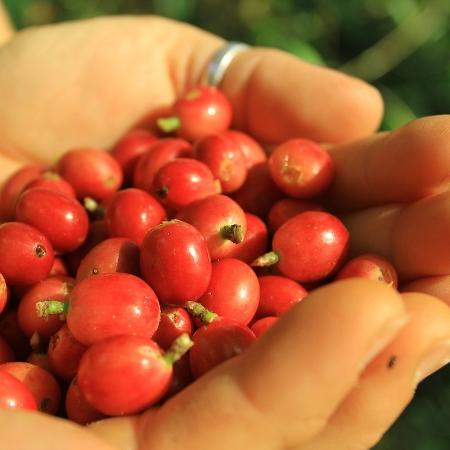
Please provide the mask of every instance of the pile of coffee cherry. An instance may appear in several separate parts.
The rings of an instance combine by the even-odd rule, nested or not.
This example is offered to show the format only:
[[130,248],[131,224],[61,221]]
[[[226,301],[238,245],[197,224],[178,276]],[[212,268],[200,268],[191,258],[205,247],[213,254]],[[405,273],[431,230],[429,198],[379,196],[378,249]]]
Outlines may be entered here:
[[269,152],[248,134],[230,129],[233,111],[227,98],[216,88],[199,86],[175,101],[168,116],[157,119],[154,130],[134,128],[109,151],[92,148],[70,149],[53,166],[26,165],[8,178],[0,191],[0,408],[25,408],[58,415],[84,425],[105,417],[139,413],[153,405],[160,404],[218,365],[244,352],[298,302],[303,301],[313,287],[345,277],[367,277],[396,286],[396,271],[389,261],[371,253],[348,259],[349,232],[339,218],[327,211],[320,200],[332,186],[335,171],[332,158],[318,143],[300,137],[286,141]]

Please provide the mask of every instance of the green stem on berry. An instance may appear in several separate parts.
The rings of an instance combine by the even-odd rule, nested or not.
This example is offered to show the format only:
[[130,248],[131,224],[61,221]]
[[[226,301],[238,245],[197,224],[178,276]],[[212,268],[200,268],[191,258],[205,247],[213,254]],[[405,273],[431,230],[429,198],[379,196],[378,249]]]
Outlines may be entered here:
[[254,260],[251,264],[251,266],[256,267],[266,267],[274,265],[274,264],[278,263],[280,258],[278,253],[274,251],[269,252],[263,255]]
[[172,117],[161,118],[157,119],[157,125],[162,131],[166,133],[170,133],[180,128],[181,124],[180,118],[176,116],[172,116]]
[[36,312],[40,318],[48,318],[49,315],[66,314],[68,310],[69,304],[64,302],[53,300],[45,300],[36,303]]
[[184,333],[177,337],[177,338],[172,344],[166,352],[164,353],[163,358],[167,364],[171,366],[183,356],[194,344],[190,337],[188,333]]
[[207,324],[211,323],[218,318],[217,314],[205,308],[204,306],[197,302],[189,301],[185,303],[185,307],[192,316],[200,319],[202,323]]
[[83,203],[84,207],[93,217],[101,219],[105,217],[105,208],[100,205],[96,200],[90,197],[86,197],[83,199]]
[[230,225],[226,225],[224,226],[220,229],[220,233],[223,239],[229,240],[234,243],[237,244],[242,242],[244,237],[244,234],[242,226],[237,224],[234,224]]

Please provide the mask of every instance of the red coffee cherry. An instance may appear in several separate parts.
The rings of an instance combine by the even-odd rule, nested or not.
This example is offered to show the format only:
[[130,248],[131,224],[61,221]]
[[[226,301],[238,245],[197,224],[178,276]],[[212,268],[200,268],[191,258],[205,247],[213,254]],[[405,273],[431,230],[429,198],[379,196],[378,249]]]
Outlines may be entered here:
[[168,218],[164,209],[155,197],[142,190],[134,188],[130,188],[118,192],[112,197],[107,207],[105,219],[109,235],[112,237],[123,237],[131,239],[139,245],[141,245],[146,233],[152,228]]
[[173,107],[173,116],[160,119],[157,121],[159,128],[165,132],[171,132],[175,131],[177,135],[190,141],[194,141],[202,138],[208,135],[223,132],[230,126],[232,118],[232,108],[230,103],[224,94],[215,87],[207,86],[199,86],[191,90],[176,101]]
[[50,242],[44,234],[34,227],[23,223],[15,222],[8,222],[0,225],[0,254],[3,256],[0,259],[0,270],[8,285],[31,285],[45,278],[49,273],[53,264],[54,256],[53,248]]
[[143,278],[152,286],[161,302],[165,304],[183,305],[186,301],[199,298],[207,289],[211,276],[212,267],[206,241],[197,229],[190,224],[177,220],[172,220],[161,224],[151,230],[146,236],[141,248],[141,270]]
[[320,194],[330,185],[334,175],[334,164],[329,154],[316,143],[310,140],[304,139],[291,139],[277,147],[272,153],[269,159],[269,168],[273,179],[280,189],[288,195],[297,198],[311,198]]
[[57,170],[60,175],[72,185],[76,192],[78,198],[82,199],[86,197],[90,197],[100,201],[105,200],[112,196],[120,187],[123,180],[123,176],[121,168],[118,162],[108,153],[98,149],[87,148],[72,150],[64,154],[59,161],[57,165]]

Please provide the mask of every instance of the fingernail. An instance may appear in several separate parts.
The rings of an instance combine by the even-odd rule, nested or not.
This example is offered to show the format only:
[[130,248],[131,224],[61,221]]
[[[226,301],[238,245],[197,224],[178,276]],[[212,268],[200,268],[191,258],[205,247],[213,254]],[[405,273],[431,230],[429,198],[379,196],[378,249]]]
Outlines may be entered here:
[[367,351],[361,365],[361,368],[364,368],[391,340],[397,333],[409,320],[409,317],[406,313],[405,315],[399,316],[391,320],[386,324],[382,328],[378,333],[376,339],[372,342]]
[[443,340],[436,344],[428,351],[426,353],[421,360],[416,370],[415,377],[417,383],[421,381],[450,362],[450,339],[446,339],[448,340]]

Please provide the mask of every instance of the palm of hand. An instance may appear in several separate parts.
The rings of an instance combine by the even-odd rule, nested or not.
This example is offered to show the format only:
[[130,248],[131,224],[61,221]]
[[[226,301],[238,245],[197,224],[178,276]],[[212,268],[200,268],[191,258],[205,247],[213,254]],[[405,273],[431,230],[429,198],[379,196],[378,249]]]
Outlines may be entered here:
[[[370,448],[391,424],[413,396],[416,372],[424,354],[450,338],[450,314],[445,304],[423,294],[397,294],[386,287],[361,281],[349,281],[320,289],[246,353],[210,373],[158,409],[152,409],[139,417],[112,419],[93,425],[92,429],[118,448],[161,449],[246,448],[319,450],[329,448]],[[154,18],[127,18],[92,21],[26,32],[0,51],[0,97],[4,101],[0,116],[0,162],[3,176],[27,161],[52,161],[66,149],[87,145],[107,147],[137,122],[147,121],[171,104],[179,94],[197,83],[209,57],[223,43],[220,39],[188,27]],[[446,298],[445,285],[450,269],[450,249],[443,244],[450,217],[448,210],[448,116],[421,120],[389,135],[380,135],[330,149],[339,169],[329,207],[346,211],[345,220],[352,233],[352,252],[371,251],[390,257],[396,264],[402,277],[418,290]],[[297,134],[330,143],[348,142],[375,130],[382,112],[378,95],[362,83],[324,69],[309,66],[279,52],[260,49],[237,58],[229,70],[222,86],[234,104],[236,126],[247,130],[262,141],[275,143]],[[22,437],[18,429],[39,430],[41,447],[109,449],[89,433],[53,419],[22,413],[15,415],[1,412],[9,448],[14,448]],[[399,363],[390,371],[385,363],[395,354]],[[283,73],[283,84],[276,82],[279,71]]]

